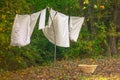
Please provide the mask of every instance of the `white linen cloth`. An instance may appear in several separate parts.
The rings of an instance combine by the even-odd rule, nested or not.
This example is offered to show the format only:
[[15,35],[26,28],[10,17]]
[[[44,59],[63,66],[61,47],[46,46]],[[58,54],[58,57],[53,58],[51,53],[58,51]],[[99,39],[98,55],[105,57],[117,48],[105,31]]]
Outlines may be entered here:
[[55,17],[58,12],[52,9],[51,8],[49,12],[50,16],[49,14],[48,26],[46,27],[51,27],[52,25],[52,23],[55,23],[53,21]]
[[84,17],[80,17],[70,16],[70,25],[69,30],[70,28],[70,32],[69,35],[70,33],[69,37],[70,35],[70,40],[76,42],[77,42],[77,38],[78,39],[81,28],[84,21]]
[[15,46],[19,46],[19,47],[28,45],[30,42],[30,38],[34,29],[36,23],[39,16],[40,12],[35,12],[37,13],[34,13],[30,15],[19,15],[17,14],[15,18],[12,30],[11,37],[11,41],[10,45]]
[[59,12],[56,13],[56,11],[51,9],[50,12],[49,21],[48,28],[47,26],[44,30],[43,28],[43,32],[46,38],[52,43],[58,45],[56,46],[65,47],[69,47],[70,46],[69,41],[69,37],[68,22],[68,16],[65,15]]
[[30,38],[32,34],[34,29],[39,16],[41,11],[31,14],[30,19]]
[[47,9],[44,9],[40,11],[32,14],[30,15],[19,15],[17,14],[15,18],[12,30],[11,37],[11,41],[10,45],[15,46],[19,46],[19,47],[28,45],[30,43],[30,39],[33,32],[34,28],[40,14],[39,27],[39,29],[42,29],[45,36],[48,40],[54,44],[56,44],[58,46],[65,47],[69,47],[70,45],[70,40],[74,41],[76,42],[78,38],[80,30],[81,30],[82,25],[84,21],[84,17],[77,17],[71,16],[70,19],[70,26],[68,26],[68,20],[69,20],[67,15],[65,15],[52,9],[50,10],[50,14],[49,18],[48,25],[49,26],[45,27],[46,10]]
[[13,25],[11,37],[11,41],[10,45],[15,46],[20,46],[18,47],[23,46],[24,46],[30,43],[30,36],[29,38],[30,32],[30,16],[28,15],[19,15],[17,14],[15,18],[14,24]]
[[39,28],[37,29],[41,29],[45,28],[45,24],[46,16],[46,8],[42,10],[41,9],[40,13],[39,26]]

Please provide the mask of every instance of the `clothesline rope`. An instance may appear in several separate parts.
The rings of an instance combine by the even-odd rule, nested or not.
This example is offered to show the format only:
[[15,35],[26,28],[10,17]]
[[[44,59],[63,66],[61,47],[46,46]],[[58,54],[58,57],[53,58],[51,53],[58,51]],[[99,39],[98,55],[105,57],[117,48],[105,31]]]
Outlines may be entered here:
[[[14,43],[10,45],[15,46],[20,46],[22,47],[23,46],[28,45],[30,42],[31,35],[34,29],[36,23],[38,18],[39,18],[39,29],[42,29],[45,36],[50,42],[54,44],[54,69],[55,69],[58,67],[56,66],[57,62],[56,64],[57,59],[56,57],[57,49],[56,51],[57,46],[64,47],[70,47],[70,40],[75,41],[73,42],[77,42],[77,39],[82,25],[84,20],[84,18],[82,17],[69,16],[54,10],[51,8],[47,8],[47,11],[48,9],[50,13],[49,16],[48,27],[45,27],[46,13],[46,8],[38,12],[34,13],[30,15],[20,15],[14,19],[18,21],[13,23],[16,25],[13,25],[13,29],[12,30],[13,34],[11,36],[11,42]],[[29,43],[26,42],[26,39],[28,38]],[[24,42],[24,45],[22,45],[22,46],[20,44],[22,44],[21,42]],[[26,35],[29,33],[30,35]],[[28,29],[29,27],[29,31]],[[19,41],[20,40],[22,41]]]

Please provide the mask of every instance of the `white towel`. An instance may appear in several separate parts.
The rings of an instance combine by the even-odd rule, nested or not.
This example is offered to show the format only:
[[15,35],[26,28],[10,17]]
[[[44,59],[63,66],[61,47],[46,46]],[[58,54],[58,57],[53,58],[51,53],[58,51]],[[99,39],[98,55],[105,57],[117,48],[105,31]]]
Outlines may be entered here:
[[32,14],[31,13],[30,20],[30,28],[31,26],[30,31],[30,37],[32,34],[37,21],[40,14],[40,11]]
[[83,23],[84,21],[84,17],[75,17],[71,16],[70,19],[70,34],[69,32],[70,36],[70,40],[76,42],[77,42],[78,37]]
[[[54,44],[56,44],[58,46],[65,47],[69,47],[69,37],[68,22],[68,16],[65,15],[61,13],[57,12],[57,13],[55,16],[56,11],[52,10],[50,11],[49,22],[49,27],[45,27],[47,28],[43,29],[43,32],[45,36],[48,40]],[[52,23],[53,20],[53,25]],[[51,19],[52,17],[52,21]]]
[[15,18],[15,19],[12,30],[11,39],[11,43],[9,43],[13,46],[24,46],[30,43],[30,36],[29,38],[30,32],[29,34],[30,30],[30,16],[28,15],[19,15],[17,14]]
[[41,9],[40,13],[39,26],[38,30],[39,29],[41,29],[45,28],[45,24],[46,14],[46,8],[42,10]]
[[40,14],[40,12],[35,12],[37,13],[34,13],[30,15],[19,15],[17,14],[15,18],[15,20],[13,26],[11,37],[11,41],[10,45],[15,46],[19,46],[19,47],[28,45],[30,42],[30,38],[34,29],[35,25]]

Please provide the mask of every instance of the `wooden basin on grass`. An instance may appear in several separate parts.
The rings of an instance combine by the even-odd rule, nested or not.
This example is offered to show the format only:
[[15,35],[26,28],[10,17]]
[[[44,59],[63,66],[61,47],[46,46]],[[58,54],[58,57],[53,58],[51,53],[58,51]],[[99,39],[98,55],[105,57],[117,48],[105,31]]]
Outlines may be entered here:
[[97,67],[97,65],[89,65],[83,64],[79,64],[78,66],[81,71],[85,73],[94,73],[94,72]]

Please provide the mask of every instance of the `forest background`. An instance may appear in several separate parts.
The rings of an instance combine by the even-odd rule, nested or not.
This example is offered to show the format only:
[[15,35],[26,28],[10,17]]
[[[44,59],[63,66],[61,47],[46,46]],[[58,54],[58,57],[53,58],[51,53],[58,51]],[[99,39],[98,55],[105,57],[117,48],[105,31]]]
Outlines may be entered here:
[[39,11],[47,7],[50,7],[60,12],[70,16],[74,16],[85,17],[85,20],[80,33],[77,43],[71,42],[70,48],[67,48],[57,47],[57,60],[64,60],[80,58],[87,58],[85,57],[94,58],[101,58],[104,56],[108,57],[109,56],[118,56],[120,53],[120,15],[120,1],[118,0],[1,0],[0,3],[0,71],[7,70],[14,70],[21,69],[32,66],[43,65],[48,65],[48,64],[53,62],[54,58],[54,45],[49,42],[44,36],[41,30],[38,30],[38,26],[36,25],[35,29],[32,35],[31,42],[31,44],[24,47],[18,48],[20,47],[14,47],[10,46],[10,40],[12,28],[14,20],[16,14],[31,14],[35,12]]

